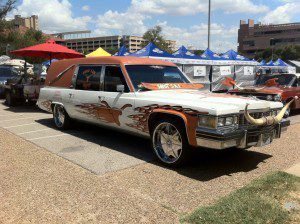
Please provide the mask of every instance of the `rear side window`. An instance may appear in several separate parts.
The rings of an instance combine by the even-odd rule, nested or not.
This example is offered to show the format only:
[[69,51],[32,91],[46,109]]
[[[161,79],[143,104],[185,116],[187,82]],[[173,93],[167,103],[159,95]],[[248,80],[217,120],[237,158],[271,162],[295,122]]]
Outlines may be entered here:
[[111,92],[117,92],[117,85],[124,85],[125,87],[125,92],[129,92],[129,89],[126,82],[121,69],[119,66],[106,66],[105,72],[104,83],[104,91]]
[[80,90],[99,91],[100,89],[100,78],[101,74],[102,66],[80,66],[78,70],[76,84],[76,89]]

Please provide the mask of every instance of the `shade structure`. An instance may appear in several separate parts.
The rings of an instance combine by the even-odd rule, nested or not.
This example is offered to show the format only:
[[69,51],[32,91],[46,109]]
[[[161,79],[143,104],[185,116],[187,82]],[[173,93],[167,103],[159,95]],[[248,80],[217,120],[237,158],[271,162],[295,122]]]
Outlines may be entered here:
[[58,59],[51,59],[53,60],[48,60],[42,63],[42,65],[47,66],[51,66],[49,65],[53,62],[58,61]]
[[265,60],[262,60],[259,64],[259,66],[267,66],[267,64]]
[[282,60],[280,59],[277,60],[277,61],[273,63],[275,66],[279,66],[283,67],[290,66]]
[[84,55],[80,53],[70,49],[64,46],[57,44],[52,40],[50,40],[45,43],[36,45],[29,47],[13,51],[11,51],[11,53],[18,56],[27,57],[31,57],[51,59],[55,58],[60,59],[79,58],[84,57]]
[[265,65],[270,66],[274,66],[274,62],[271,60]]
[[233,50],[230,50],[228,51],[222,55],[221,56],[223,59],[228,60],[246,61],[251,61],[251,60],[239,54]]
[[179,58],[194,59],[200,59],[200,57],[196,55],[191,52],[186,48],[183,46],[181,46],[177,51],[172,54],[174,57]]
[[86,57],[93,57],[106,56],[110,56],[112,55],[103,49],[104,48],[99,47],[98,49],[86,55]]
[[220,56],[209,49],[206,49],[203,54],[200,55],[200,59],[215,60],[225,60],[220,57],[222,56]]
[[125,46],[123,46],[118,50],[119,51],[115,53],[114,56],[126,56],[130,54]]
[[131,54],[130,55],[130,56],[143,57],[149,57],[166,58],[174,58],[174,56],[173,55],[168,53],[169,52],[164,51],[156,46],[155,44],[151,43],[149,43],[149,44],[140,50],[137,51]]

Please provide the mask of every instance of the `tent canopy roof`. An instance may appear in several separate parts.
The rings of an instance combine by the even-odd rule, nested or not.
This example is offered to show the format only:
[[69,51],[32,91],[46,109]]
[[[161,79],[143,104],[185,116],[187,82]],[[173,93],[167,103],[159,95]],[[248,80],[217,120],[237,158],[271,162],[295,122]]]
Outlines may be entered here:
[[235,51],[231,49],[231,50],[228,51],[222,55],[221,56],[223,59],[228,60],[232,60],[245,61],[249,61],[251,60],[239,54]]
[[186,48],[183,46],[181,46],[177,51],[172,54],[174,57],[179,58],[195,59],[201,59],[198,56],[191,52]]
[[118,51],[118,52],[113,55],[115,56],[126,56],[130,54],[125,46],[123,45]]
[[110,56],[112,55],[103,49],[104,48],[99,47],[98,49],[86,55],[86,57],[91,57],[106,56]]
[[220,56],[209,49],[206,49],[202,55],[201,54],[200,59],[213,60],[224,60],[220,57],[222,56]]
[[143,57],[164,57],[173,58],[175,57],[171,54],[158,48],[155,44],[151,43],[149,43],[149,44],[140,50],[137,51],[131,54],[130,55],[130,56]]

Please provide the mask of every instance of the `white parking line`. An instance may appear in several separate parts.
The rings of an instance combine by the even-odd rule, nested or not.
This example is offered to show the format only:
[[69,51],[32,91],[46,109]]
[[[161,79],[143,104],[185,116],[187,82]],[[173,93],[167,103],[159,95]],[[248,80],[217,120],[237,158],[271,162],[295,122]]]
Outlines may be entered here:
[[35,122],[26,124],[18,125],[10,126],[2,127],[5,129],[12,128],[26,126],[28,125],[39,124]]
[[27,119],[37,118],[35,117],[27,117],[25,118],[10,119],[6,120],[0,120],[3,122],[10,121],[14,121]]
[[47,136],[35,138],[29,139],[26,139],[30,141],[42,139],[52,138],[64,136],[69,135],[67,134],[61,134],[59,135]]
[[39,132],[47,130],[53,130],[49,128],[45,129],[42,129],[33,131],[29,131],[20,133],[17,133],[18,135],[22,135],[26,134]]

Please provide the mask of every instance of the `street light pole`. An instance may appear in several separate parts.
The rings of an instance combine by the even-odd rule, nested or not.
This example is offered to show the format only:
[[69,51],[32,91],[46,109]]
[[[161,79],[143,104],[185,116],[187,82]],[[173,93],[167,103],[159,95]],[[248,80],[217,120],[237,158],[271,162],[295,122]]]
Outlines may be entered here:
[[209,1],[208,12],[208,49],[210,49],[210,32],[211,18],[211,0],[207,0]]

